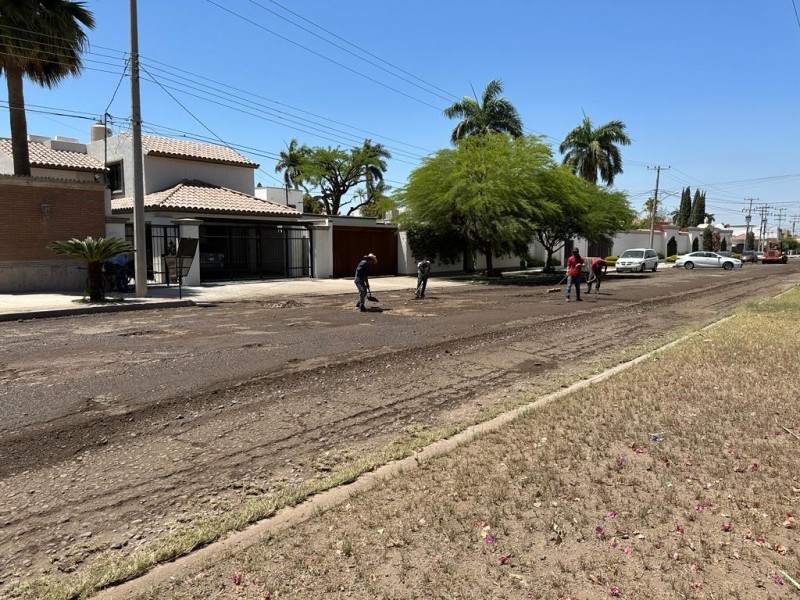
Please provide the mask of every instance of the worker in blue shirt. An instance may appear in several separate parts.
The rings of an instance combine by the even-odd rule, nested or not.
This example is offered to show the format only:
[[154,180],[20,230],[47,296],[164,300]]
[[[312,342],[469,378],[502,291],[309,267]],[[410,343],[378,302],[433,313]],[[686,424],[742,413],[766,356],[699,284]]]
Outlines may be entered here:
[[365,304],[366,297],[370,292],[368,275],[370,266],[377,263],[377,259],[375,255],[371,253],[363,257],[358,264],[355,273],[354,282],[359,292],[359,300],[356,306],[363,312],[367,311]]

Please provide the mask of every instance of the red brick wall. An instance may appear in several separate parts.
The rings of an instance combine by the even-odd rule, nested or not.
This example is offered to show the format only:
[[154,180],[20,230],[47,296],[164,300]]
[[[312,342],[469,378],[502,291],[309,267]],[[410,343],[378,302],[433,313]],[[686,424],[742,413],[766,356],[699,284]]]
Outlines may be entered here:
[[[74,260],[54,254],[45,247],[54,240],[82,239],[88,236],[105,237],[104,184],[53,181],[9,176],[0,178],[0,260]],[[50,215],[46,216],[41,208],[43,203],[50,204]]]

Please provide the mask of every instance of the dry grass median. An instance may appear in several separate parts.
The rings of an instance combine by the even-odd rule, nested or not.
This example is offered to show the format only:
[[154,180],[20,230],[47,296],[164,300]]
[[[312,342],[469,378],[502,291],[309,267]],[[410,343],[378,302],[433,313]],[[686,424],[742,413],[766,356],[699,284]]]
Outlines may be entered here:
[[186,578],[147,592],[147,598],[349,598],[353,599],[556,598],[797,598],[800,575],[800,415],[796,375],[800,369],[800,288],[777,299],[748,305],[730,320],[613,379],[532,412],[510,426],[427,463],[309,521]]

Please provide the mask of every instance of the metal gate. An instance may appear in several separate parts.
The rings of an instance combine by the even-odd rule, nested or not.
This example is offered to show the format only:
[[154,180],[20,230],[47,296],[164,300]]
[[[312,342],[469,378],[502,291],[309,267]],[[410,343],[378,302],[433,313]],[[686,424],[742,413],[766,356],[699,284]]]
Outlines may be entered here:
[[[145,224],[145,231],[147,276],[148,282],[157,283],[168,283],[164,257],[176,255],[179,239],[179,227],[172,225],[161,225]],[[125,227],[126,240],[134,246],[134,239],[133,224],[127,223]]]
[[201,281],[311,277],[312,240],[309,229],[295,226],[258,224],[206,224],[200,227],[200,271]]

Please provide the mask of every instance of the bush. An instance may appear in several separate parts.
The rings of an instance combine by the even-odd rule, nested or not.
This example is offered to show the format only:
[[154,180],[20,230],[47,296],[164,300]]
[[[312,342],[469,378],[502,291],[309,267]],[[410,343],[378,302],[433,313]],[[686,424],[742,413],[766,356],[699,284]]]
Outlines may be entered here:
[[616,262],[618,258],[617,256],[608,256],[604,259],[608,262]]
[[677,260],[678,256],[679,255],[673,255],[666,257],[665,261],[669,263],[673,263]]
[[529,258],[527,261],[528,268],[532,268],[543,267],[545,266],[545,262],[541,259],[537,259]]
[[663,254],[661,253],[657,253],[659,260],[664,260],[665,258]]

